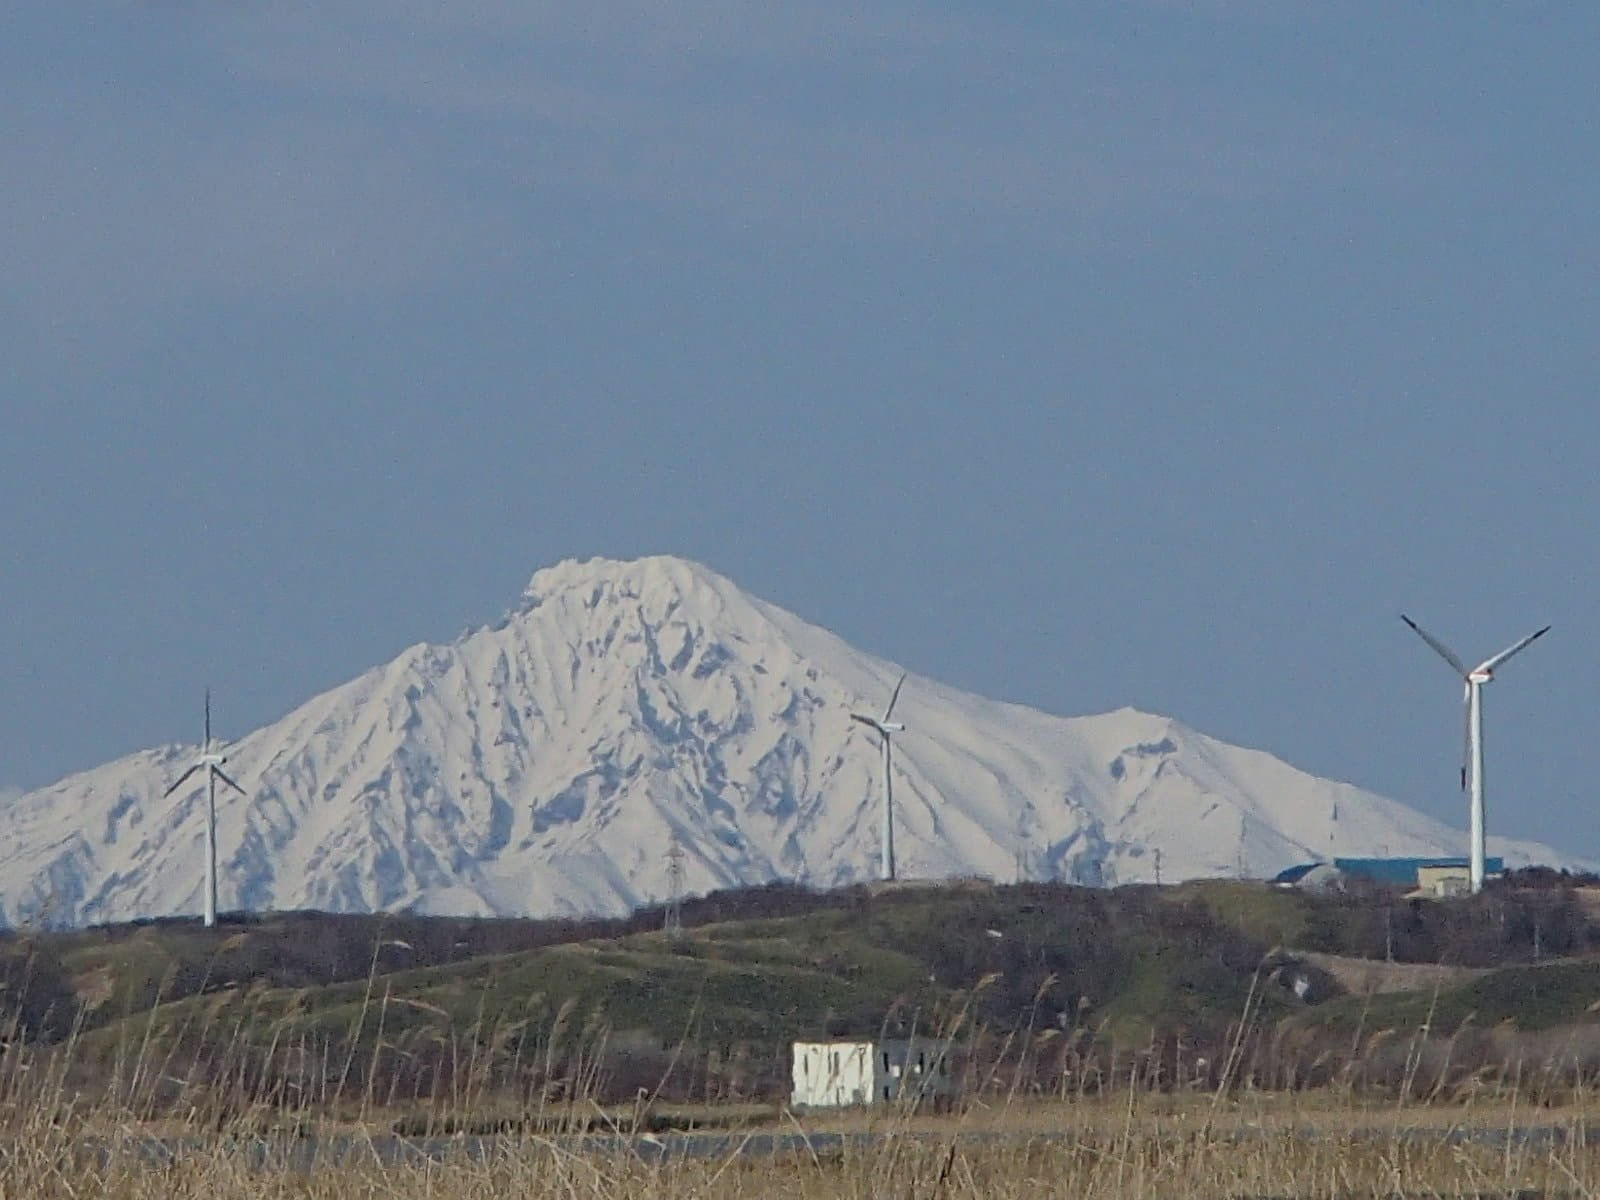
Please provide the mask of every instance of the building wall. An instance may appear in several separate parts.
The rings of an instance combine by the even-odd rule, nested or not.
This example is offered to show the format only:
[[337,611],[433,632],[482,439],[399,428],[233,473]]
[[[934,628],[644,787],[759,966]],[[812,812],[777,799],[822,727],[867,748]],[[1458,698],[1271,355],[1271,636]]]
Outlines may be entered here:
[[1444,865],[1425,865],[1418,869],[1417,885],[1419,889],[1433,896],[1450,896],[1463,894],[1470,889],[1470,868],[1466,866]]
[[817,1107],[833,1107],[869,1103],[872,1095],[873,1080],[870,1042],[832,1042],[798,1043],[793,1046],[792,1102],[797,1105]]
[[792,1052],[792,1104],[814,1107],[833,1107],[884,1103],[897,1100],[948,1095],[952,1089],[946,1044],[932,1039],[899,1039],[878,1041],[796,1042]]

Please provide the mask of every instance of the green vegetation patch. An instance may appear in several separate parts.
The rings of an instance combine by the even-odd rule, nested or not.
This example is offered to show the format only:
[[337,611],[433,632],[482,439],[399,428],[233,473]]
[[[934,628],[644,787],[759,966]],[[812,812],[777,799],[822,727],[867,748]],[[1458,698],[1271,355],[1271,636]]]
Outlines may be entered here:
[[1301,890],[1270,887],[1252,881],[1206,880],[1196,881],[1160,891],[1162,898],[1172,903],[1197,902],[1221,925],[1235,928],[1242,934],[1270,946],[1303,946],[1308,918],[1316,900]]

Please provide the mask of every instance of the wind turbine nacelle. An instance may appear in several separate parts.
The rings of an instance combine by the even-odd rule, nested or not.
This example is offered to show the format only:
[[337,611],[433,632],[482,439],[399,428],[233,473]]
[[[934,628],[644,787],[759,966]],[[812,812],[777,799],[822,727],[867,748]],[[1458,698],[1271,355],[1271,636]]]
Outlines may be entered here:
[[906,727],[902,723],[884,722],[879,722],[877,726],[880,730],[886,733],[899,733],[904,731]]
[[1492,681],[1494,677],[1491,670],[1478,669],[1469,673],[1467,678],[1470,683],[1480,685],[1485,684]]
[[208,753],[200,756],[197,761],[198,765],[203,766],[220,766],[227,761],[226,756],[218,753]]

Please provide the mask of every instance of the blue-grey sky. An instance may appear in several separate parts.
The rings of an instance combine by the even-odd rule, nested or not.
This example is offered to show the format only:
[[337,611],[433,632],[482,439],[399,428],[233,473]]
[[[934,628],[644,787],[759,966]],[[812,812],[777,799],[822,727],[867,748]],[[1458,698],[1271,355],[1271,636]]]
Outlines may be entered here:
[[1600,450],[1594,404],[1600,316],[1600,7],[1134,1],[1099,5],[697,0],[589,5],[505,0],[194,3],[87,0],[0,7],[0,785],[32,787],[146,745],[193,738],[201,686],[215,686],[220,729],[242,734],[407,646],[497,617],[536,567],[570,556],[682,553],[870,650],[970,690],[1071,714],[1135,704],[1464,823],[1458,793],[1459,687],[1396,618],[1402,608],[1474,658],[1550,621],[1557,626],[1487,693],[1491,827],[1600,856],[1590,750],[1600,712]]

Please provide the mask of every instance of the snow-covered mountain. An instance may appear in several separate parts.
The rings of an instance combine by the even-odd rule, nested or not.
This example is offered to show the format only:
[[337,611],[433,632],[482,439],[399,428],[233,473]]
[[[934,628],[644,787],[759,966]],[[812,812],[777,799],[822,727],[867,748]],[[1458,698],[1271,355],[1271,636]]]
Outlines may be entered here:
[[[661,556],[637,561],[567,562],[536,573],[520,601],[500,622],[443,645],[419,645],[230,746],[228,768],[250,797],[218,794],[223,909],[413,910],[464,914],[616,913],[668,895],[668,850],[675,837],[684,850],[684,885],[689,892],[785,877],[827,886],[870,877],[877,856],[877,755],[871,736],[848,720],[851,709],[879,710],[901,672],[692,563]],[[1026,876],[1109,884],[1153,879],[1159,850],[1162,879],[1268,871],[1327,854],[1460,854],[1463,835],[1402,805],[1132,709],[1070,719],[988,700],[912,675],[895,714],[909,727],[896,741],[897,852],[904,877]],[[147,750],[3,803],[5,838],[0,844],[0,922],[80,923],[199,911],[205,791],[198,784],[163,802],[160,794],[194,757],[193,745]],[[1545,847],[1499,841],[1490,848],[1513,862],[1562,860]]]

